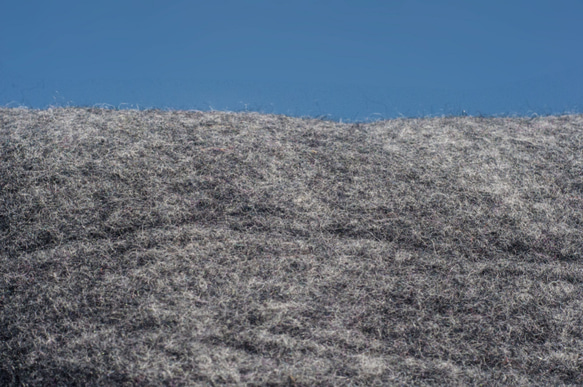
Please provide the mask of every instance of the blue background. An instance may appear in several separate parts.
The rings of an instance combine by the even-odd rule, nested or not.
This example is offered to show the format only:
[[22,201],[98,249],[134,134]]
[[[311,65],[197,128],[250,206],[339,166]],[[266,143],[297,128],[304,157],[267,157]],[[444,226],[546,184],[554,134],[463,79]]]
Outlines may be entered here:
[[22,0],[0,2],[0,105],[13,107],[86,106],[141,109],[147,108],[205,110],[254,111],[348,121],[365,121],[398,117],[416,117],[450,115],[541,115],[583,112],[583,0],[522,1],[474,0],[391,1],[355,0],[228,0],[184,1],[162,0],[42,1]]

